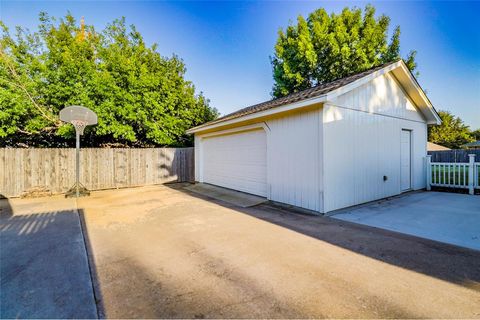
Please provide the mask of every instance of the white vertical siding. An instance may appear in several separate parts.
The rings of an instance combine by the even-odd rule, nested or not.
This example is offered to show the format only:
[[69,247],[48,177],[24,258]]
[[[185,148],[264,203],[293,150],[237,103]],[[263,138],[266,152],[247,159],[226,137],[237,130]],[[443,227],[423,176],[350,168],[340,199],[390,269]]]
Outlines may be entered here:
[[[324,148],[324,208],[325,212],[383,198],[401,193],[400,179],[401,167],[400,161],[401,139],[402,129],[412,130],[412,189],[417,190],[425,187],[424,158],[426,154],[426,134],[427,126],[424,118],[405,93],[392,74],[389,73],[378,77],[369,82],[338,97],[329,103],[324,105],[323,112]],[[385,175],[387,180],[382,180]]]
[[[304,112],[292,114],[268,120],[262,126],[266,133],[266,158],[267,180],[266,195],[271,200],[300,207],[319,212],[323,212],[322,175],[322,115],[321,108]],[[244,178],[239,176],[237,172],[225,172],[223,162],[227,165],[228,159],[215,157],[219,152],[224,154],[227,152],[220,150],[212,150],[206,145],[210,141],[216,141],[222,137],[246,136],[244,134],[233,134],[225,136],[209,137],[195,136],[195,173],[196,181],[207,182],[232,188],[242,191],[251,192],[253,191],[243,189],[239,186],[235,187],[232,183],[226,184],[225,181],[233,177],[240,180]],[[242,139],[230,140],[226,141],[224,147],[242,148]],[[214,177],[221,175],[226,179],[208,180],[204,174]],[[262,150],[245,150],[245,156],[252,152],[258,153]],[[263,123],[259,123],[248,126],[259,126]],[[220,149],[217,142],[215,148]],[[248,172],[244,171],[247,178]],[[217,134],[223,134],[220,130]],[[241,127],[234,130],[241,130]]]
[[316,211],[322,211],[322,197],[321,193],[322,171],[320,138],[322,133],[321,126],[321,111],[318,109],[286,116],[267,121],[269,129],[267,140],[267,180],[270,186],[270,199],[276,201]]
[[201,150],[200,152],[201,146],[200,139],[199,135],[195,134],[194,139],[194,161],[195,169],[194,167],[195,175],[195,181],[202,182],[204,181],[201,177],[200,173],[201,167],[200,163],[201,155]]
[[337,105],[353,109],[373,113],[387,115],[403,119],[407,119],[411,120],[424,122],[425,119],[415,106],[391,73],[380,76],[365,84],[344,94],[337,97],[333,102]]

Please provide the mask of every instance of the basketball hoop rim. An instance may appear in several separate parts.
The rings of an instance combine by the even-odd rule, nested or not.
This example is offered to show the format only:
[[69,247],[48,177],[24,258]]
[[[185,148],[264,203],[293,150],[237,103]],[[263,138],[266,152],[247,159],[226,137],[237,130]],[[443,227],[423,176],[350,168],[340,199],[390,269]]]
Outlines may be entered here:
[[76,131],[82,136],[85,128],[88,124],[86,121],[82,120],[71,120],[70,123],[74,126]]
[[74,125],[85,125],[86,127],[87,123],[87,122],[83,120],[71,120],[70,123]]

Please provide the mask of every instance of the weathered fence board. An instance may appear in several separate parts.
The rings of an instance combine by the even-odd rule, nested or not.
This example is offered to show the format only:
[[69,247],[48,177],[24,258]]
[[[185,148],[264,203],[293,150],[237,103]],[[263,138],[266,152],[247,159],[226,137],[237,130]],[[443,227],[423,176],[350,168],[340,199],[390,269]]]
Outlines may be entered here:
[[434,162],[458,163],[468,163],[469,159],[468,154],[476,154],[476,159],[480,159],[480,150],[475,149],[471,150],[459,149],[456,150],[431,151],[428,151],[428,155],[432,155],[431,161]]
[[[194,153],[193,148],[179,148],[117,149],[83,148],[80,155],[80,180],[89,190],[96,190],[157,184],[169,182],[182,182],[194,180]],[[75,176],[75,149],[65,148],[38,148],[30,149],[8,148],[0,148],[0,196],[9,197],[16,197],[35,189],[44,189],[54,194],[66,192],[74,184]]]

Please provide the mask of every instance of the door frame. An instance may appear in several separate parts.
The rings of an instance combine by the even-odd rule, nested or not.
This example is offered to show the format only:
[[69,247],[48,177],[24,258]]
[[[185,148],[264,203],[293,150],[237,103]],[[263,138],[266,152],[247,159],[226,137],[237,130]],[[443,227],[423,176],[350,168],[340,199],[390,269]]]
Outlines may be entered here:
[[[413,180],[412,182],[413,177],[412,173],[413,167],[412,169],[413,159],[413,129],[401,128],[400,147],[400,189],[401,193],[407,192],[413,190]],[[402,189],[402,165],[401,161],[402,157],[402,138],[403,131],[405,131],[409,133],[409,187],[406,189]]]

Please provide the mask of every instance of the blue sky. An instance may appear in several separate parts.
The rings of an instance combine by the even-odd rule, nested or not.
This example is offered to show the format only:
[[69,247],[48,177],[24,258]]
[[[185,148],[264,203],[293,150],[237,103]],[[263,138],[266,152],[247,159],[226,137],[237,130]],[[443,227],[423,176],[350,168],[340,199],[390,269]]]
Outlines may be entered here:
[[[221,113],[225,114],[246,106],[270,99],[270,94],[273,83],[269,56],[273,54],[273,49],[279,28],[285,27],[300,14],[305,15],[322,6],[329,12],[340,12],[344,6],[364,7],[367,2],[315,1],[302,2],[276,1],[256,2],[219,1],[213,2],[95,1],[37,1],[33,2],[0,0],[0,19],[9,26],[21,25],[34,30],[38,22],[38,13],[43,10],[56,17],[63,16],[68,10],[79,19],[84,16],[87,24],[92,24],[100,30],[109,22],[124,15],[128,23],[136,25],[148,43],[158,43],[160,53],[166,57],[176,53],[186,62],[187,76]],[[417,60],[420,74],[419,81],[438,110],[449,110],[459,116],[474,129],[480,128],[480,20],[478,14],[480,10],[480,2],[386,1],[380,2],[370,1],[377,9],[378,14],[383,13],[391,17],[391,26],[400,25],[402,30],[401,45],[404,54],[413,49],[418,51]]]

